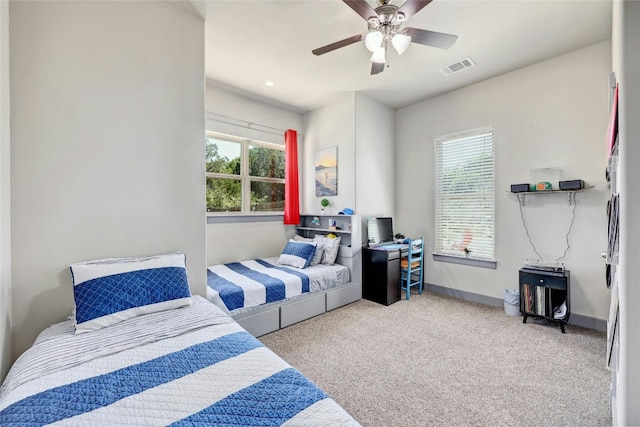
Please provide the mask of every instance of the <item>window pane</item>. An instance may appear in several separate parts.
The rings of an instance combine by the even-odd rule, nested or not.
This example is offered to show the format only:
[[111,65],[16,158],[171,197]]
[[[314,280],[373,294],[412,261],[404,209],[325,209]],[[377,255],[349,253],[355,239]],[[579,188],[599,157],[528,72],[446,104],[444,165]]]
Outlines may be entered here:
[[283,150],[274,149],[261,146],[249,146],[249,175],[256,177],[264,177],[285,179],[285,154]]
[[474,258],[493,260],[495,240],[494,231],[495,205],[495,178],[493,129],[468,132],[460,135],[436,140],[436,204],[435,249],[436,254],[460,256],[469,255]]
[[232,179],[227,179],[206,177],[206,194],[207,212],[237,212],[241,211],[242,201],[241,195],[242,193],[240,180]]
[[241,143],[208,137],[206,140],[206,172],[220,173],[240,175],[241,171]]
[[251,181],[251,211],[284,211],[284,183],[273,183],[267,182]]

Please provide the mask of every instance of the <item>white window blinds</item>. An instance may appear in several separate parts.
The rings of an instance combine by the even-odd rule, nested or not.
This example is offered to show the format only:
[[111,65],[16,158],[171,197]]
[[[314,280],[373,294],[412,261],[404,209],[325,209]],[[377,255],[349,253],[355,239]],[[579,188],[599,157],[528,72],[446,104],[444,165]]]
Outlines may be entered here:
[[494,131],[493,127],[489,127],[441,137],[435,140],[435,235],[434,250],[436,255],[447,255],[494,261],[495,227],[495,186]]

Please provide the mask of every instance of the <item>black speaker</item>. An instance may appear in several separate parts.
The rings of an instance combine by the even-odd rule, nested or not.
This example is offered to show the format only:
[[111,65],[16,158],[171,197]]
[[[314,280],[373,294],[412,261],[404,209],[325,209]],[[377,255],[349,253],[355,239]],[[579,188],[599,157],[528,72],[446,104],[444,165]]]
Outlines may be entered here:
[[530,190],[530,187],[528,183],[524,184],[512,184],[511,187],[511,191],[512,193],[527,192]]
[[579,190],[584,188],[584,181],[582,180],[569,180],[565,181],[559,181],[559,189],[562,190],[566,191],[575,190]]

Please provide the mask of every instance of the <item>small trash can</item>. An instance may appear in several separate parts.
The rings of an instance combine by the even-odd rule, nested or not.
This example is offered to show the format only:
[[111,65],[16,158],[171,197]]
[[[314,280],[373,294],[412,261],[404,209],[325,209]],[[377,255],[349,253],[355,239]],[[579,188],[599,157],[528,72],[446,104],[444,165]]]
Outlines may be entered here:
[[506,314],[512,316],[520,316],[521,314],[519,304],[519,291],[516,289],[504,289],[504,309]]

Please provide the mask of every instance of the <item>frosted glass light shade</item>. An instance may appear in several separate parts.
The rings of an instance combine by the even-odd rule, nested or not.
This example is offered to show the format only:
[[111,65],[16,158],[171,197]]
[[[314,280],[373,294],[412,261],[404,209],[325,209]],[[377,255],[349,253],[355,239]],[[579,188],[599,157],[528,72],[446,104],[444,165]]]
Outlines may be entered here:
[[371,62],[384,64],[386,61],[386,51],[385,47],[382,46],[380,47],[374,51],[370,59]]
[[383,34],[377,30],[368,32],[365,38],[365,46],[370,52],[374,52],[381,47],[383,39]]
[[411,42],[411,37],[407,35],[401,33],[394,35],[391,41],[393,46],[399,55],[405,52],[409,46]]

